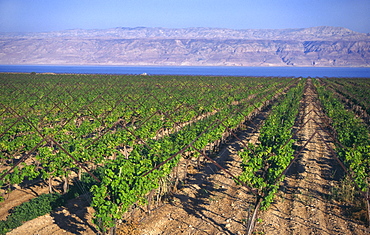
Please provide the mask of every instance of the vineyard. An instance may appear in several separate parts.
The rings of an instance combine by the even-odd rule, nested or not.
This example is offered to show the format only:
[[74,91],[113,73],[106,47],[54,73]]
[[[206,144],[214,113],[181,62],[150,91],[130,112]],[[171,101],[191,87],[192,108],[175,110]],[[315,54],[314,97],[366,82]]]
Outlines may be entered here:
[[[364,234],[368,233],[369,215],[370,152],[369,117],[370,79],[314,79],[271,77],[146,76],[142,75],[98,75],[0,74],[0,162],[0,198],[0,234],[22,234],[22,227],[48,214],[53,215],[56,227],[34,229],[34,234],[62,233],[69,234],[247,234],[257,233],[274,234],[300,234],[309,227],[313,233],[327,234],[342,233]],[[302,206],[304,210],[321,208],[323,220],[311,221],[313,214],[299,222],[295,213]],[[296,204],[304,200],[296,192],[310,191],[313,186],[317,191],[310,193],[310,198],[316,198],[320,203]],[[353,189],[353,200],[342,201],[333,195],[341,195],[340,186]],[[84,213],[63,215],[71,205]],[[350,208],[358,208],[358,217],[346,213]],[[332,222],[324,221],[335,217],[339,227],[333,227]],[[319,185],[323,184],[324,192],[319,192]]]

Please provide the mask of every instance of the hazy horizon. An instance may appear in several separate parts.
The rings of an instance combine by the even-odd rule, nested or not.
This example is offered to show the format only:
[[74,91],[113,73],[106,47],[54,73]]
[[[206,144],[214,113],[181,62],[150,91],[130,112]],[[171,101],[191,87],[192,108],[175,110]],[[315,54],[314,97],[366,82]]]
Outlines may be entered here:
[[142,28],[155,29],[189,29],[193,28],[195,29],[197,28],[202,29],[200,28],[208,29],[206,28],[213,29],[217,29],[234,30],[238,31],[239,30],[295,30],[311,28],[327,27],[340,28],[345,28],[351,30],[355,32],[361,33],[363,33],[346,27],[338,26],[323,25],[319,25],[317,26],[308,27],[294,28],[238,28],[214,27],[204,27],[200,26],[196,27],[197,26],[191,27],[177,27],[179,28],[171,27],[164,27],[156,26],[158,27],[140,26],[127,27],[125,26],[120,26],[105,28],[70,28],[58,30],[42,31],[23,32],[19,31],[9,32],[1,32],[0,30],[0,33],[26,33],[24,34],[33,33],[39,34],[45,33],[60,32],[78,30],[104,30],[125,28],[128,29],[138,29]]
[[94,0],[66,0],[62,1],[54,0],[38,0],[34,1],[22,0],[0,0],[0,32],[45,32],[78,29],[105,29],[121,27],[133,28],[138,27],[185,28],[200,27],[238,29],[293,29],[323,26],[342,27],[361,33],[370,33],[370,0],[325,0],[321,1],[315,0],[283,0],[279,1],[269,0],[252,1],[248,0],[232,0],[228,1],[212,0],[190,0],[182,1],[160,0],[154,1],[146,0],[128,1],[108,0],[104,1]]

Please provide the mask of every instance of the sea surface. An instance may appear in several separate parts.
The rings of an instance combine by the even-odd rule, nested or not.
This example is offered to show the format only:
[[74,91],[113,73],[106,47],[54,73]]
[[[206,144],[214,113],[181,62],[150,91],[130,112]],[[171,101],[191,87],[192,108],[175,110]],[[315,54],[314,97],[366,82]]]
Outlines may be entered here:
[[0,72],[16,72],[29,73],[33,72],[40,73],[52,73],[105,74],[138,74],[159,75],[196,75],[219,76],[260,76],[305,77],[363,77],[370,78],[370,67],[365,68],[353,67],[217,67],[209,66],[205,67],[185,66],[65,66],[43,65],[0,65]]

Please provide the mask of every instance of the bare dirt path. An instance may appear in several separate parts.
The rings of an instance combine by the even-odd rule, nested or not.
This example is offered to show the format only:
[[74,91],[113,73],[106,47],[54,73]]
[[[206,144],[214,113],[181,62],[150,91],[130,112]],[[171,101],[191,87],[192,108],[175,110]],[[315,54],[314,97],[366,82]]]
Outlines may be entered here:
[[314,136],[308,144],[297,161],[287,174],[280,191],[274,203],[269,210],[260,214],[260,222],[256,226],[256,231],[265,234],[277,234],[281,235],[302,234],[369,234],[369,230],[364,226],[363,222],[357,221],[346,217],[341,203],[335,201],[332,197],[332,190],[334,186],[339,184],[339,179],[343,177],[343,171],[332,155],[325,142],[332,146],[332,141],[329,135],[322,130],[319,125],[325,126],[322,119],[320,118],[323,114],[317,96],[310,80],[308,80],[308,86],[304,94],[305,108],[299,115],[305,115],[302,123],[307,123],[301,130],[298,137],[300,138],[302,147],[314,134]]

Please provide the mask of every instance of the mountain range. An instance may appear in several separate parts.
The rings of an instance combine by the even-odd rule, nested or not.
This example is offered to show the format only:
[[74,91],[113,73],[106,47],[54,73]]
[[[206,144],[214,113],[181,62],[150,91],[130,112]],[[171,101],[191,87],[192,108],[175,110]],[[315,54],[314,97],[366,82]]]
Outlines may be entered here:
[[52,32],[34,33],[0,33],[0,64],[32,64],[77,65],[139,65],[178,66],[182,65],[191,66],[299,66],[370,67],[370,34],[361,33],[340,27],[322,26],[318,27],[295,29],[244,29],[240,30],[217,28],[181,28],[177,29],[140,27],[132,28],[93,29],[89,30],[77,29]]

